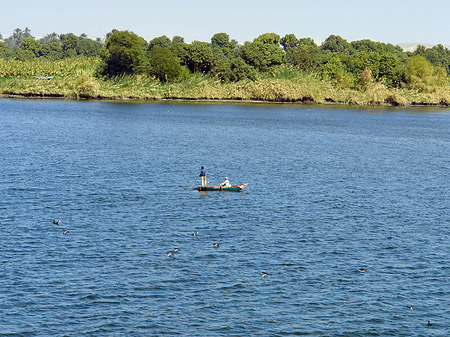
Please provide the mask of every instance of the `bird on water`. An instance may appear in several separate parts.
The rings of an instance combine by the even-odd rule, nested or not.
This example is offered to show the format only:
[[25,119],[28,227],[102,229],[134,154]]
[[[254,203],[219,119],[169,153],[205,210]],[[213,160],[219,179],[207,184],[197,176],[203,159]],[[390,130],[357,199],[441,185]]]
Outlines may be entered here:
[[368,271],[364,268],[360,268],[359,271],[361,272],[365,272]]
[[220,244],[216,243],[212,244],[216,247],[220,247]]
[[198,236],[199,231],[194,231],[194,233],[192,235],[196,237]]
[[57,221],[54,219],[53,220],[53,224],[59,225],[61,223],[61,219]]
[[67,230],[63,230],[63,235],[65,235],[69,233],[69,231]]
[[408,306],[406,307],[410,310],[415,310],[413,306]]
[[174,248],[174,252],[179,252],[182,251],[178,248]]
[[428,326],[432,326],[431,322],[429,320],[427,324]]
[[166,253],[166,257],[168,258],[173,256],[173,253],[170,251]]
[[262,272],[261,278],[262,277],[267,277],[269,274],[270,276],[270,274],[266,272]]

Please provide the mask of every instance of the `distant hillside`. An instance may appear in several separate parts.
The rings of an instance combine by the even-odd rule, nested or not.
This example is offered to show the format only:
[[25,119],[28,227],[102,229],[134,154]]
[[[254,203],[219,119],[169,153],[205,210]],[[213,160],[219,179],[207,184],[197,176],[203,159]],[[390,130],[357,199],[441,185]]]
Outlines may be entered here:
[[[427,48],[431,48],[436,45],[434,44],[425,43],[411,42],[407,42],[405,43],[401,43],[397,45],[400,46],[406,53],[407,51],[414,52],[420,44],[426,47]],[[450,46],[448,45],[442,45],[445,47],[449,49],[450,49]]]

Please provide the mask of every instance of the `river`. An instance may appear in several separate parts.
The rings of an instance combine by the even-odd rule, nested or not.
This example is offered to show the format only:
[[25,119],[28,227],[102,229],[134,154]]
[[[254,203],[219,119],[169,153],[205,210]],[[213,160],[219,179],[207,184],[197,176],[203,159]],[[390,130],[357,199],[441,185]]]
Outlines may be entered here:
[[[450,336],[450,110],[434,108],[378,108],[290,105],[240,104],[77,102],[72,101],[0,99],[1,180],[0,185],[0,336],[341,336]],[[243,192],[198,192],[200,166],[205,167],[209,184],[217,185],[227,176],[232,184],[250,183]],[[168,258],[165,254],[175,248],[181,249]]]

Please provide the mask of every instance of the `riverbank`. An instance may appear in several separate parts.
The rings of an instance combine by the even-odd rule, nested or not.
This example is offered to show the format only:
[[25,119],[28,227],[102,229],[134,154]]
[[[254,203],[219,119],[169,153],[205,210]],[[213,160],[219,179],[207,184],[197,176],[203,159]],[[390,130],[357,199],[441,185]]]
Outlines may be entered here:
[[0,79],[0,96],[7,97],[44,98],[108,100],[191,100],[265,102],[288,103],[327,104],[371,105],[412,106],[420,105],[431,106],[443,106],[448,107],[450,102],[450,89],[442,88],[430,93],[404,89],[389,89],[378,83],[369,84],[364,90],[357,90],[345,88],[337,88],[328,83],[321,81],[310,76],[293,80],[267,79],[254,82],[250,81],[245,81],[234,83],[223,83],[199,75],[180,83],[165,84],[157,82],[150,78],[137,76],[110,80],[102,80],[89,76],[44,79],[32,78],[16,78]]
[[20,69],[17,62],[3,67],[0,72],[0,95],[4,97],[16,97],[108,100],[201,100],[224,101],[252,101],[286,103],[290,102],[314,104],[380,105],[404,106],[427,105],[448,107],[450,103],[450,89],[448,85],[435,87],[427,91],[422,91],[403,88],[388,88],[381,83],[372,82],[362,87],[353,88],[341,87],[312,74],[298,73],[288,76],[278,74],[262,76],[254,81],[248,80],[226,83],[201,74],[192,74],[182,81],[170,83],[162,83],[149,76],[143,75],[124,76],[111,79],[101,79],[93,76],[98,61],[90,59],[76,59],[78,60],[53,62],[38,61],[34,64],[30,63],[22,63]]

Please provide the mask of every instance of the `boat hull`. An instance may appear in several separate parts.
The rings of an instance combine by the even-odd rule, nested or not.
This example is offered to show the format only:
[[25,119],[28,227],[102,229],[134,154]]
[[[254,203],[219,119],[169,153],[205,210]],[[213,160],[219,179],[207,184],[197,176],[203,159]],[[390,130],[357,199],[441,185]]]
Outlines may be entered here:
[[231,187],[213,186],[209,186],[203,187],[205,186],[199,186],[198,189],[200,191],[232,191],[239,192],[243,190],[248,184],[249,183],[244,183],[246,184],[236,185],[232,185]]

